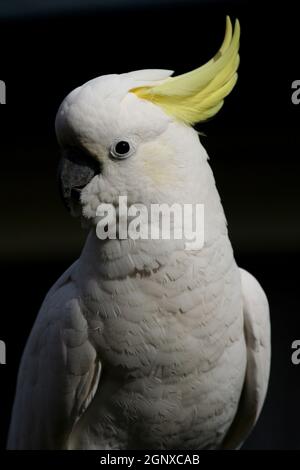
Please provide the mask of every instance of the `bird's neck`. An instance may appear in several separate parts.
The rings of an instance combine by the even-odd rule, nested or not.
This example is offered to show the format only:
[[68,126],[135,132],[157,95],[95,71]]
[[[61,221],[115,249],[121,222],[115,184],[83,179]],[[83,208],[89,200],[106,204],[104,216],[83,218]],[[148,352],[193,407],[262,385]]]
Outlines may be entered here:
[[156,272],[160,267],[168,263],[174,251],[179,251],[184,249],[184,242],[181,240],[161,240],[141,239],[137,240],[127,239],[110,239],[103,241],[98,238],[96,233],[95,226],[90,231],[80,257],[79,262],[82,270],[97,274],[98,277],[105,279],[120,279],[136,275],[148,275],[152,272]]

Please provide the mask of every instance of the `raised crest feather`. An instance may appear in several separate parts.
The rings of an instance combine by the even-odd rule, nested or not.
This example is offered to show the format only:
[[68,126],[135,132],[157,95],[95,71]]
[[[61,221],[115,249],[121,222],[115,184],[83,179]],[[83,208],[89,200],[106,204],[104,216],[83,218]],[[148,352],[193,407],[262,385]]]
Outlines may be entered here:
[[129,90],[140,98],[150,101],[164,109],[166,113],[183,122],[189,125],[193,125],[199,122],[205,121],[215,115],[222,107],[224,98],[231,92],[237,80],[237,71],[239,63],[239,53],[240,27],[238,19],[235,23],[234,31],[232,31],[232,25],[229,17],[227,15],[225,35],[222,45],[216,55],[204,65],[190,72],[174,77],[169,77],[158,85],[144,86]]

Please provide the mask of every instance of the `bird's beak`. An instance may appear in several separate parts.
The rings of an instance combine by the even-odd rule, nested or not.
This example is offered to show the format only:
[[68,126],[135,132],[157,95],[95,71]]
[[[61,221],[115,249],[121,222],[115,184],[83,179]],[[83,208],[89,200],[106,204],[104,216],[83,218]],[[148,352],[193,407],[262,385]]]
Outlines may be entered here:
[[58,180],[60,193],[65,205],[72,215],[80,215],[81,211],[80,206],[80,198],[81,190],[90,182],[93,177],[101,172],[100,163],[96,161],[93,157],[83,150],[76,148],[69,148],[63,150],[58,170]]

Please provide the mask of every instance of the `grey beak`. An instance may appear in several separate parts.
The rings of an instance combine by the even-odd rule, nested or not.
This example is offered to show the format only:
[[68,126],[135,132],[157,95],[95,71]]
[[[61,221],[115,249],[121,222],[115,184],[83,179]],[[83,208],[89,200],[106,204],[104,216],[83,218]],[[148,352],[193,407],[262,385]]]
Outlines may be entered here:
[[80,149],[76,148],[69,148],[64,150],[59,164],[58,173],[58,182],[61,196],[68,210],[71,211],[72,215],[77,215],[80,203],[80,194],[82,189],[90,182],[93,177],[101,172],[100,163],[95,160],[92,156]]

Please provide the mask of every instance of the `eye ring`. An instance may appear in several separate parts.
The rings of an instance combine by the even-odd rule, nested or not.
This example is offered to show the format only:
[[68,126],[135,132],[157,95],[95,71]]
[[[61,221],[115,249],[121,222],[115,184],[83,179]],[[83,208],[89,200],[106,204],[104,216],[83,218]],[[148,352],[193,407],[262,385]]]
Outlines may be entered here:
[[126,139],[119,139],[121,140],[116,140],[112,145],[110,151],[111,156],[116,159],[125,159],[132,155],[135,149],[132,143],[130,142]]

